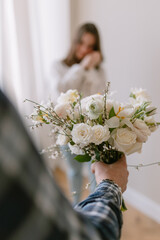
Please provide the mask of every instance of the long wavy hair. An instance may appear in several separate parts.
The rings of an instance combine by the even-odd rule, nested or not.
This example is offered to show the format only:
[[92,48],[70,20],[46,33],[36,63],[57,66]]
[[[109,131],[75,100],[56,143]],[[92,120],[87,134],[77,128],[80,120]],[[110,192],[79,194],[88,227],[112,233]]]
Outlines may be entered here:
[[99,33],[97,28],[94,24],[90,23],[86,23],[79,27],[74,39],[73,40],[72,44],[67,56],[63,61],[66,65],[70,67],[71,66],[76,63],[80,63],[81,60],[77,59],[76,56],[76,49],[77,45],[81,42],[82,37],[84,33],[89,33],[93,35],[94,35],[95,39],[95,44],[93,48],[94,51],[99,51],[101,55],[102,60],[103,62],[103,57],[101,49],[100,38]]

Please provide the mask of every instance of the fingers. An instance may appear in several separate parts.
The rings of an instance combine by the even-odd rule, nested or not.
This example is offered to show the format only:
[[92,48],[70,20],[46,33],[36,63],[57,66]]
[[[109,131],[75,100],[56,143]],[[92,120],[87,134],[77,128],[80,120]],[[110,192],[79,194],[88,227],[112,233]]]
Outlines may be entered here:
[[102,57],[101,59],[101,55],[98,51],[94,51],[92,52],[87,55],[86,55],[82,61],[82,65],[85,69],[89,69],[93,68],[98,65],[101,61]]

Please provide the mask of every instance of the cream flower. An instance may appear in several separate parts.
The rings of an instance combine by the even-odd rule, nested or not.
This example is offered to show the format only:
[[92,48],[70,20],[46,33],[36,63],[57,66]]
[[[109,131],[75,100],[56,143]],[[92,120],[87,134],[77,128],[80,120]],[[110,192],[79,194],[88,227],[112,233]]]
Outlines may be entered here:
[[135,110],[135,108],[130,104],[124,105],[126,104],[122,104],[122,106],[120,107],[118,112],[116,113],[117,117],[122,118],[122,119],[125,118],[129,118],[134,114]]
[[118,150],[123,152],[128,155],[135,152],[140,152],[142,147],[142,143],[136,142],[137,135],[136,134],[136,133],[132,131],[128,128],[122,128],[115,131],[115,132],[112,136],[112,137],[114,140],[114,144],[115,146]]
[[74,143],[79,144],[81,144],[81,146],[85,146],[89,144],[91,142],[92,136],[92,130],[91,126],[86,125],[88,124],[81,123],[79,124],[75,124],[72,131],[71,132],[72,138]]
[[107,99],[106,102],[106,110],[108,114],[109,114],[109,113],[113,106],[115,114],[119,111],[120,105],[121,104],[117,101],[111,99]]
[[69,141],[70,140],[68,136],[64,135],[64,132],[63,134],[59,134],[57,138],[56,144],[62,146],[62,145],[66,145]]
[[64,103],[60,104],[57,104],[54,109],[54,110],[59,117],[65,119],[67,116],[69,112],[70,110],[71,112],[71,107],[69,103]]
[[157,108],[156,108],[152,106],[153,107],[148,107],[146,108],[146,112],[147,116],[151,116],[156,114],[156,112]]
[[67,92],[63,93],[61,93],[57,100],[57,103],[59,104],[68,103],[66,102],[71,103],[72,103],[76,101],[77,101],[78,97],[79,97],[78,92],[77,90],[68,90]]
[[106,104],[106,110],[108,114],[109,114],[109,113],[113,106],[114,110],[114,111],[117,117],[122,119],[124,118],[128,118],[132,116],[135,110],[133,106],[130,104],[121,104],[117,101],[111,100],[112,99],[107,99]]
[[106,125],[107,124],[109,128],[115,128],[119,127],[120,123],[119,120],[120,119],[116,117],[118,116],[115,116],[106,121]]
[[140,119],[136,119],[134,123],[133,124],[134,129],[133,127],[134,132],[137,134],[137,140],[140,142],[146,142],[148,138],[149,135],[150,137],[151,132],[149,128],[144,121]]
[[145,120],[145,122],[148,126],[151,132],[155,132],[153,131],[157,130],[158,126],[156,126],[156,121],[153,116],[148,116],[150,117],[145,117],[144,122]]
[[106,126],[96,125],[92,127],[93,135],[92,142],[96,144],[97,145],[103,142],[108,140],[110,136],[110,132],[108,126]]
[[72,154],[81,155],[85,154],[86,153],[82,150],[84,149],[82,149],[77,145],[71,145],[69,142],[68,145],[70,149]]
[[133,98],[130,99],[133,104],[142,104],[144,102],[150,102],[151,100],[150,96],[149,95],[146,90],[141,88],[140,89],[134,88],[136,89],[131,89],[131,94],[129,95]]

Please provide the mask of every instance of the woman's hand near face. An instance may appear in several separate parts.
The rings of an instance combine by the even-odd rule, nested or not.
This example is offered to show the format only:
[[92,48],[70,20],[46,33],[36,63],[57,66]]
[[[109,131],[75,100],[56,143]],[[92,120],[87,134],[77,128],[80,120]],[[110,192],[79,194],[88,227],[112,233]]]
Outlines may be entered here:
[[100,63],[102,59],[101,55],[99,51],[94,51],[85,56],[83,60],[81,61],[81,65],[87,70],[91,69],[95,67],[100,64]]

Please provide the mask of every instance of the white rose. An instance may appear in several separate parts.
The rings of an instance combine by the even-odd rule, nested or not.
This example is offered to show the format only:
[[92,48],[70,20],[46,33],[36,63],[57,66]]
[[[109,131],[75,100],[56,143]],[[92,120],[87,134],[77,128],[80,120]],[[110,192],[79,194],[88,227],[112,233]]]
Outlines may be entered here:
[[98,99],[94,100],[96,99],[91,99],[91,100],[87,102],[86,107],[86,111],[88,116],[91,120],[96,119],[100,116],[99,115],[103,113],[104,108],[104,104],[103,100]]
[[77,101],[78,97],[79,97],[78,92],[77,90],[68,90],[67,92],[63,93],[61,93],[57,100],[58,105],[59,104],[66,103],[68,102],[69,103],[73,103],[73,102]]
[[71,145],[69,142],[68,145],[72,154],[80,155],[84,155],[85,153],[80,147],[76,145]]
[[81,102],[82,113],[85,113],[86,115],[87,111],[86,107],[88,103],[89,102],[93,100],[96,101],[103,102],[103,95],[98,94],[94,94],[94,95],[89,96],[82,99]]
[[78,124],[75,124],[72,131],[71,132],[73,142],[78,143],[76,144],[81,144],[81,146],[83,146],[87,145],[91,142],[93,131],[92,133],[92,128],[86,124],[82,123]]
[[108,126],[106,126],[96,125],[92,127],[93,135],[92,142],[96,144],[97,145],[103,142],[108,140],[110,136],[110,132]]
[[123,152],[128,155],[134,152],[140,152],[142,147],[142,143],[136,142],[136,140],[137,136],[135,132],[132,131],[128,128],[122,128],[115,131],[115,132],[112,136],[114,140],[114,145],[118,150]]
[[67,116],[69,111],[71,111],[71,107],[69,103],[63,103],[61,104],[57,104],[54,109],[54,110],[59,117],[65,119]]
[[146,142],[148,138],[149,135],[150,137],[151,132],[149,128],[144,121],[140,119],[136,119],[136,120],[133,124],[134,129],[133,129],[137,135],[137,140],[140,142]]

